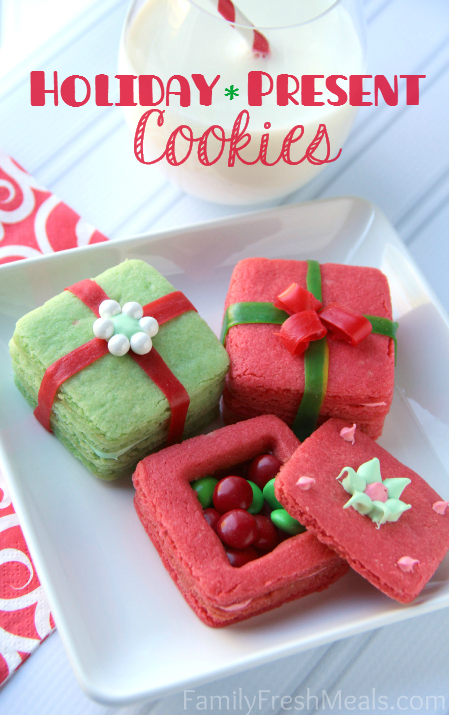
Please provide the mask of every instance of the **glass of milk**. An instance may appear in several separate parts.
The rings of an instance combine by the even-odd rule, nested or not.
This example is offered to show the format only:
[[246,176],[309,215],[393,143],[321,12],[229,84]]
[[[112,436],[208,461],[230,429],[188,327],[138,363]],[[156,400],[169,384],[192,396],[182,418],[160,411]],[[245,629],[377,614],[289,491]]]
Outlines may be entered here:
[[[325,89],[324,79],[315,80],[316,91],[324,92],[315,99],[325,102],[324,106],[302,106],[298,91],[299,105],[277,106],[276,77],[281,74],[295,75],[300,81],[302,75],[344,75],[363,74],[365,63],[365,41],[362,0],[238,0],[235,4],[268,41],[271,53],[264,57],[254,53],[248,41],[248,33],[226,21],[218,12],[218,0],[134,0],[130,8],[122,35],[119,57],[120,74],[157,75],[166,87],[168,79],[174,75],[182,75],[190,81],[191,105],[182,108],[178,96],[171,96],[168,107],[165,99],[154,108],[163,111],[164,125],[159,127],[154,113],[146,125],[144,140],[145,160],[152,160],[163,154],[170,134],[180,125],[191,126],[194,137],[198,138],[212,125],[221,125],[229,138],[238,113],[247,109],[250,118],[247,130],[251,135],[251,142],[239,153],[247,161],[254,161],[259,154],[263,133],[269,136],[267,160],[273,163],[280,154],[285,136],[296,124],[305,127],[300,141],[291,146],[291,159],[299,160],[315,137],[320,124],[325,124],[333,157],[337,155],[345,140],[355,119],[356,109],[348,104],[334,107],[325,101],[336,98]],[[196,143],[188,160],[180,166],[170,166],[165,159],[146,170],[162,169],[172,181],[194,196],[221,204],[259,204],[286,196],[313,179],[326,165],[315,165],[306,160],[294,166],[281,161],[272,166],[264,166],[260,161],[251,166],[243,164],[237,159],[234,166],[228,166],[229,142],[221,158],[211,166],[204,166],[199,162]],[[263,71],[274,79],[273,91],[262,98],[262,106],[248,106],[248,74],[252,71]],[[208,84],[221,75],[212,92],[212,105],[200,106],[198,91],[190,77],[195,73],[204,75]],[[138,105],[125,108],[128,122],[134,132],[143,113],[152,107]],[[212,158],[218,154],[219,143],[212,135],[207,151]],[[232,86],[240,91],[231,101],[226,90]],[[262,91],[268,91],[270,84],[268,77],[262,76]],[[177,150],[184,157],[183,139],[178,137]],[[326,154],[324,145],[317,150],[317,156],[322,159]],[[339,79],[339,84],[347,90],[347,82]],[[180,89],[175,81],[171,89]]]

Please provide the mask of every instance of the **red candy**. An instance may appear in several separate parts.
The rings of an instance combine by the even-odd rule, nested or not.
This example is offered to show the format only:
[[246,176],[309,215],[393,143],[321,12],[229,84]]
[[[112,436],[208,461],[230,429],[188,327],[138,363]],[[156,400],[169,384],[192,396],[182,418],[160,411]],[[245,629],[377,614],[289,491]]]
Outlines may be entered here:
[[244,549],[253,544],[257,537],[258,533],[257,523],[254,517],[243,509],[238,508],[228,512],[221,517],[217,526],[217,534],[224,544],[234,549]]
[[215,487],[213,497],[213,504],[217,511],[223,514],[232,510],[239,509],[244,510],[250,508],[253,498],[253,491],[247,480],[242,477],[236,476],[229,476],[220,480]]
[[[276,528],[270,518],[271,508],[265,500],[260,513],[253,515],[247,511],[253,500],[253,490],[246,478],[235,475],[223,477],[216,485],[213,494],[213,503],[215,508],[204,508],[204,518],[222,541],[231,566],[239,567],[272,551],[279,543],[290,536]],[[249,465],[247,478],[262,490],[267,483],[276,476],[283,463],[271,454],[267,453],[254,458]]]
[[317,311],[322,308],[322,303],[309,291],[301,287],[296,283],[292,283],[283,293],[279,294],[274,302],[275,307],[285,310],[290,315],[300,312],[310,310]]
[[324,337],[327,333],[327,329],[321,321],[317,313],[312,310],[307,310],[293,315],[284,322],[280,330],[279,336],[282,342],[292,355],[297,356],[303,353],[309,345],[310,341],[318,340]]
[[334,337],[346,341],[352,346],[356,346],[372,332],[372,326],[370,322],[364,315],[338,304],[334,302],[327,305],[319,315],[321,321],[332,333]]
[[243,550],[226,549],[226,553],[231,565],[235,567],[240,567],[249,562],[258,558],[259,555],[254,548],[251,546]]
[[254,516],[257,523],[258,530],[257,537],[253,544],[256,548],[266,552],[272,551],[278,544],[279,540],[277,530],[270,518],[259,514]]
[[203,513],[206,520],[215,532],[216,531],[218,522],[221,518],[221,514],[213,508],[206,508]]
[[270,454],[266,454],[256,457],[250,464],[248,471],[248,479],[253,482],[262,490],[269,481],[275,477],[283,464],[277,458]]

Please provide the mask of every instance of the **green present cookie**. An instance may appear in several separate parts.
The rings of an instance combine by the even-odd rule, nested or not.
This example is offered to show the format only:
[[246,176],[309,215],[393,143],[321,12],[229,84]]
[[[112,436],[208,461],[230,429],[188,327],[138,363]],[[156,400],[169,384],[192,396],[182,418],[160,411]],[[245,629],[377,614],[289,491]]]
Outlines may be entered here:
[[[36,415],[92,473],[101,478],[111,480],[132,472],[138,461],[167,442],[167,437],[178,439],[189,435],[205,426],[215,416],[228,366],[228,356],[217,338],[186,298],[152,267],[142,261],[130,260],[106,271],[91,281],[81,281],[18,320],[10,346],[15,382],[22,393],[35,410]],[[169,383],[172,395],[158,385]],[[153,312],[157,320],[150,319]]]

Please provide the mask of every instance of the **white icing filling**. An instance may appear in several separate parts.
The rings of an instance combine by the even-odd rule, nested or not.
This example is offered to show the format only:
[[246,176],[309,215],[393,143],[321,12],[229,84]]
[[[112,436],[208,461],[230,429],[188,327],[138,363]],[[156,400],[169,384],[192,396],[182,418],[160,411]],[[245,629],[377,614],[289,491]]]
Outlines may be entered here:
[[371,407],[386,406],[387,403],[384,401],[380,402],[374,403],[361,403],[361,406],[366,407]]
[[134,443],[129,446],[122,449],[116,452],[104,452],[98,449],[91,444],[86,440],[82,440],[97,456],[103,459],[109,459],[118,460],[120,456],[121,456],[132,449],[139,444],[145,441],[148,438],[146,437]]
[[238,603],[236,603],[226,607],[220,607],[220,610],[227,611],[231,611],[229,612],[241,610],[248,606],[251,602],[252,600],[251,598],[246,601]]

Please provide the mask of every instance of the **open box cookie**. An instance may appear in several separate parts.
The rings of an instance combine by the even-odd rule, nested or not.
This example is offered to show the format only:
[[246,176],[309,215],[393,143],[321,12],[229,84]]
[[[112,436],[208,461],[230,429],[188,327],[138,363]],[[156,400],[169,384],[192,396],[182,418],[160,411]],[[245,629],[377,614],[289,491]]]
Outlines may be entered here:
[[283,421],[273,416],[263,416],[196,437],[167,448],[142,460],[138,465],[133,478],[136,490],[135,506],[141,522],[159,553],[166,568],[187,602],[205,623],[212,626],[224,626],[264,612],[287,602],[326,588],[347,571],[347,564],[308,531],[288,538],[269,553],[240,567],[231,566],[222,543],[204,517],[203,509],[190,483],[201,478],[232,467],[269,451],[283,463],[287,462],[300,443]]

